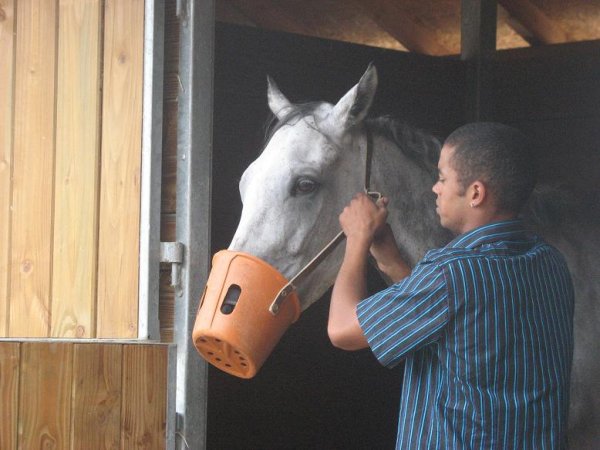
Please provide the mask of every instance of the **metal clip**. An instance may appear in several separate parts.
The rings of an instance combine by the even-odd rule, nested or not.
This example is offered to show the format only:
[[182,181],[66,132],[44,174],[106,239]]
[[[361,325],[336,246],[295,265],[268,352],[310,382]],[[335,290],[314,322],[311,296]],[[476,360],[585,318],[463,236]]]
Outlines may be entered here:
[[160,242],[160,262],[169,263],[171,264],[171,284],[177,291],[181,283],[181,266],[183,262],[184,252],[184,245],[180,242]]
[[281,304],[289,294],[296,290],[296,287],[290,282],[283,287],[278,293],[269,308],[270,313],[275,316],[279,311]]
[[382,198],[382,194],[381,193],[377,191],[373,191],[365,190],[366,195],[368,195],[372,200],[376,202]]

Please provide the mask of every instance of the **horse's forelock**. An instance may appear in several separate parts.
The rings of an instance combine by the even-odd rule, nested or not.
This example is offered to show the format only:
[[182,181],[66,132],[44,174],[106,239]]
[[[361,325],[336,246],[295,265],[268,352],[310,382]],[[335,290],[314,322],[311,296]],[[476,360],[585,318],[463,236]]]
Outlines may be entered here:
[[304,103],[295,104],[285,116],[279,119],[274,115],[272,113],[265,125],[265,135],[261,151],[262,153],[272,138],[275,133],[285,126],[289,125],[293,125],[302,119],[311,116],[316,116],[321,107],[326,104],[323,102],[308,102]]

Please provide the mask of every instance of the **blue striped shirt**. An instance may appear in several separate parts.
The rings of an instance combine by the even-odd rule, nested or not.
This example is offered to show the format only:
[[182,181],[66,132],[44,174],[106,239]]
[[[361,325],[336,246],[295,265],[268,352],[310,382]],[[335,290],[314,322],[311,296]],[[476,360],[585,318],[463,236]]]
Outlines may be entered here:
[[573,287],[565,261],[559,252],[538,237],[527,233],[519,219],[485,225],[459,236],[443,248],[429,251],[407,278],[360,302],[357,309],[360,324],[374,354],[383,365],[391,367],[405,360],[396,449],[557,449],[565,446],[566,441],[569,381],[573,347]]

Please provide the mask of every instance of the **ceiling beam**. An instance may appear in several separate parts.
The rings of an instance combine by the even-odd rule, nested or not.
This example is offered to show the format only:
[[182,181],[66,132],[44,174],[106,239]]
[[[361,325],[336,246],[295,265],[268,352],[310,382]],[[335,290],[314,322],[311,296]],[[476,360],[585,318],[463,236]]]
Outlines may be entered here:
[[[498,3],[519,23],[515,24],[508,21],[509,26],[531,44],[551,44],[564,43],[570,40],[567,32],[561,28],[559,24],[554,21],[544,13],[545,12],[528,0],[498,0]],[[522,26],[526,31],[521,28]]]
[[281,2],[274,0],[226,0],[229,4],[252,22],[259,28],[282,31],[298,34],[313,36],[317,35],[313,29],[305,25],[295,17],[287,12],[285,8],[282,7]]
[[256,24],[247,17],[228,0],[217,0],[215,6],[216,20],[221,22],[230,23],[241,25],[253,26],[256,27]]
[[363,10],[365,14],[373,20],[376,24],[409,50],[417,53],[437,56],[450,54],[453,52],[440,43],[436,38],[434,32],[422,25],[417,17],[413,17],[404,10],[402,8],[397,0],[351,0]]

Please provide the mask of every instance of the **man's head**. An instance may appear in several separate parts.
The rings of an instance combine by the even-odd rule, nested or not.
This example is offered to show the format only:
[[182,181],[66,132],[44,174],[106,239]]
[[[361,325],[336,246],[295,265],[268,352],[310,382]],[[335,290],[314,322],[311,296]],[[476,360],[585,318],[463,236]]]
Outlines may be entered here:
[[514,128],[497,123],[477,122],[460,127],[447,138],[443,147],[439,163],[440,179],[433,188],[438,197],[437,205],[442,225],[456,232],[463,232],[472,227],[473,223],[500,218],[516,216],[525,204],[535,184],[535,164],[531,148],[524,135]]

